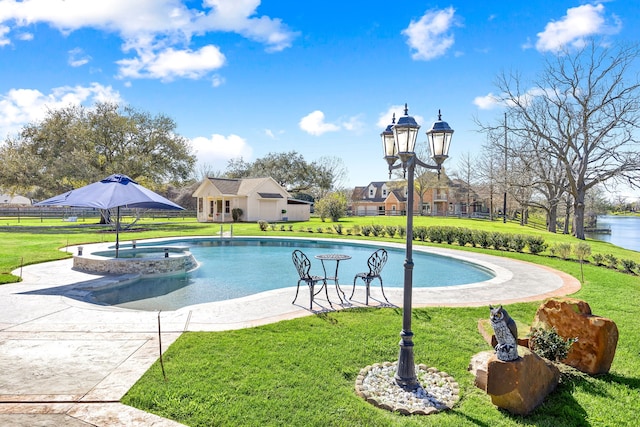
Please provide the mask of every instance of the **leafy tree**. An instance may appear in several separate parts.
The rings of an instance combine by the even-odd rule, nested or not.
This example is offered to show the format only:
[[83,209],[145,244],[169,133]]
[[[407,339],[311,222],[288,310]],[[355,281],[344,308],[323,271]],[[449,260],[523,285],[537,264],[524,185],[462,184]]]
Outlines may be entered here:
[[173,120],[162,114],[154,116],[130,107],[124,107],[111,103],[98,103],[92,108],[73,106],[49,111],[41,122],[31,123],[25,126],[17,137],[7,139],[0,149],[0,155],[5,160],[0,175],[0,186],[17,191],[23,191],[35,198],[43,198],[94,182],[114,173],[124,173],[141,184],[156,190],[167,182],[181,183],[192,175],[195,158],[191,153],[188,141],[175,133],[176,124]]
[[337,222],[342,217],[346,216],[347,204],[347,198],[343,192],[333,192],[318,200],[315,204],[315,210],[320,216],[323,221],[328,217],[334,222]]
[[332,185],[334,175],[331,169],[316,162],[306,162],[304,157],[295,151],[284,153],[270,153],[252,163],[246,162],[241,158],[230,160],[225,175],[230,178],[271,177],[290,192],[308,192],[315,196],[330,189]]

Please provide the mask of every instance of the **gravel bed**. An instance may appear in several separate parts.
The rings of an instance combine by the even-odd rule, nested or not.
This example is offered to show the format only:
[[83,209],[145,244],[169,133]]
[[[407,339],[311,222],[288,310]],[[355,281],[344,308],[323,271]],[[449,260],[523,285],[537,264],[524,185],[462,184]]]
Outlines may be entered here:
[[365,367],[360,372],[356,380],[356,393],[372,404],[383,409],[408,415],[425,415],[451,409],[459,398],[459,387],[456,381],[448,374],[422,364],[416,366],[416,375],[420,386],[416,390],[408,391],[397,385],[394,377],[397,369],[397,363],[385,362]]

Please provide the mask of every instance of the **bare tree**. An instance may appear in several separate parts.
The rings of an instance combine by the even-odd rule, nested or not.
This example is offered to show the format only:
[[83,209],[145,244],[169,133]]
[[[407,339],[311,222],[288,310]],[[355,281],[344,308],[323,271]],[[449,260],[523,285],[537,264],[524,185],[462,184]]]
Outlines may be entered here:
[[493,221],[494,209],[494,197],[497,193],[499,187],[499,183],[498,179],[501,175],[502,166],[499,162],[495,154],[494,146],[490,144],[485,144],[482,148],[481,156],[478,160],[476,175],[480,181],[480,196],[489,200],[489,219]]
[[587,192],[598,184],[609,181],[626,183],[633,188],[640,187],[640,152],[638,148],[637,130],[640,123],[640,82],[632,67],[640,55],[638,44],[610,48],[599,44],[594,39],[583,48],[571,51],[567,49],[557,55],[547,58],[543,72],[533,85],[525,90],[520,74],[500,75],[497,84],[509,116],[509,130],[523,140],[539,139],[548,146],[548,151],[538,152],[539,156],[552,156],[560,162],[565,170],[568,188],[573,200],[573,233],[577,237],[584,240],[585,199]]
[[[568,186],[564,164],[555,156],[549,153],[550,149],[544,140],[535,136],[532,136],[524,141],[512,140],[512,155],[518,158],[520,164],[530,179],[529,185],[534,189],[534,194],[528,205],[543,209],[546,213],[547,230],[554,233],[557,229],[557,223],[558,207],[562,197],[567,190]],[[535,198],[536,193],[542,197]]]
[[466,209],[467,217],[471,217],[471,198],[472,180],[474,177],[474,162],[470,153],[465,151],[461,156],[457,164],[458,168],[452,175],[460,181],[461,185],[461,190],[466,200]]

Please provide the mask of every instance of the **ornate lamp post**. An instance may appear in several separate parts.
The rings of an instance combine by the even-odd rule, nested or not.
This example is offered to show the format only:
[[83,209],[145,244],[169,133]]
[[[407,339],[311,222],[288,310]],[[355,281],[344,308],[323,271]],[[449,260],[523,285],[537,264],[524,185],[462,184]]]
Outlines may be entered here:
[[395,114],[390,125],[381,134],[385,157],[388,163],[390,178],[392,170],[402,168],[407,176],[408,193],[407,198],[406,253],[404,266],[403,317],[398,364],[395,379],[398,385],[406,389],[413,390],[419,386],[415,370],[413,347],[413,335],[411,328],[413,261],[412,256],[413,224],[414,180],[415,165],[437,170],[439,176],[442,163],[448,158],[448,153],[453,131],[446,122],[442,121],[439,110],[438,119],[433,125],[431,129],[426,132],[432,158],[437,165],[429,165],[420,160],[415,153],[415,147],[419,126],[413,117],[408,115],[408,108],[406,103],[404,114],[395,124]]

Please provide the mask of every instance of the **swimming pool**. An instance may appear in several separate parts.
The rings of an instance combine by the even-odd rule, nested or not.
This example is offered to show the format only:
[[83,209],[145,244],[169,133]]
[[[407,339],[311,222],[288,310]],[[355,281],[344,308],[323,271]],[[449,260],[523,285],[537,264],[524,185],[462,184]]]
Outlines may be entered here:
[[[299,278],[290,258],[293,249],[299,249],[306,253],[312,263],[311,274],[323,275],[322,264],[313,256],[326,253],[338,253],[350,255],[351,259],[340,263],[339,278],[344,290],[350,289],[356,273],[367,271],[367,258],[381,245],[320,240],[295,239],[252,238],[235,237],[231,239],[220,238],[171,240],[171,246],[186,246],[200,264],[199,268],[188,273],[163,277],[145,278],[132,282],[90,292],[89,299],[95,303],[142,310],[174,310],[191,305],[237,298],[273,289],[295,286]],[[413,287],[434,287],[460,285],[485,281],[495,277],[492,272],[479,265],[444,256],[414,251],[413,256],[414,264]],[[389,254],[389,259],[381,274],[385,288],[403,287],[405,249],[384,246]],[[163,244],[157,241],[152,243],[137,243],[141,247]],[[328,264],[328,274],[333,275],[332,269],[335,264]]]

